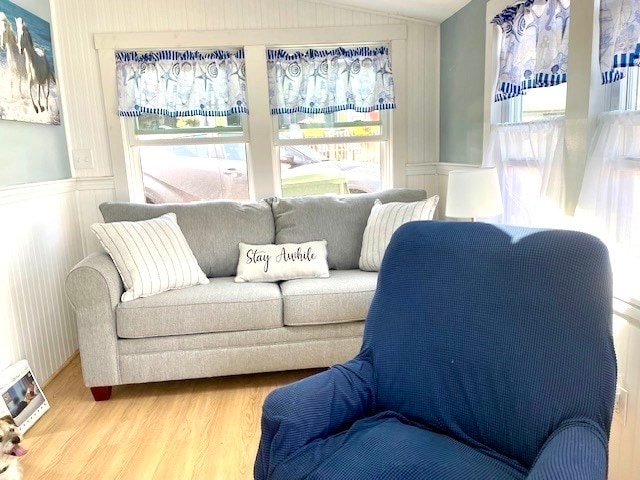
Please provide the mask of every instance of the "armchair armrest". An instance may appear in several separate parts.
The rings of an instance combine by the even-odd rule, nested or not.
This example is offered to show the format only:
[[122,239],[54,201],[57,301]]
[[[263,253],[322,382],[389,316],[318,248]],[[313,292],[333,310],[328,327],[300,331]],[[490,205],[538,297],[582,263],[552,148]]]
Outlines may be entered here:
[[76,313],[77,319],[78,336],[84,382],[86,386],[91,387],[116,385],[120,383],[120,377],[118,364],[116,322],[115,311],[124,289],[120,276],[111,258],[105,253],[90,255],[76,265],[67,276],[65,286],[68,297]]
[[271,392],[264,402],[262,420],[262,433],[254,471],[255,480],[267,480],[277,465],[294,452],[316,439],[326,437],[345,429],[357,420],[370,415],[374,410],[373,369],[367,358],[360,356],[344,364],[332,367],[328,370]]
[[528,480],[550,480],[559,478],[581,480],[607,480],[608,443],[606,435],[596,423],[590,420],[572,420],[564,422],[553,432],[544,445],[527,477]]

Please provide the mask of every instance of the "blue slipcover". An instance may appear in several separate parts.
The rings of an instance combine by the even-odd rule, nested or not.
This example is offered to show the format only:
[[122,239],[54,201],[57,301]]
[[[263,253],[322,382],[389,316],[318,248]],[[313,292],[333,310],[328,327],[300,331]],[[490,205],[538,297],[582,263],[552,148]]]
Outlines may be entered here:
[[611,331],[612,305],[611,273],[606,247],[594,237],[573,231],[531,230],[477,223],[413,222],[402,226],[394,235],[381,267],[378,286],[367,320],[361,353],[353,360],[270,393],[263,406],[262,433],[254,471],[256,480],[336,479],[345,480],[374,479],[496,480],[509,479],[606,479],[609,435],[615,391],[616,367]]

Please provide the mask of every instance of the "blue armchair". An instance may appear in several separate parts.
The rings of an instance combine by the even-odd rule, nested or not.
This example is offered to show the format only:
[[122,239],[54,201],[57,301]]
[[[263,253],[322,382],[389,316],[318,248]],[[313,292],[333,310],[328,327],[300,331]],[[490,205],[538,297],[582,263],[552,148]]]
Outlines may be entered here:
[[362,351],[351,361],[272,392],[263,404],[262,433],[254,471],[256,480],[336,479],[345,480],[372,479],[496,480],[509,479],[606,479],[609,435],[615,393],[616,367],[611,331],[612,299],[610,267],[606,247],[592,236],[572,231],[529,230],[478,223],[412,222],[401,227],[394,236],[383,261],[377,290],[367,319]]

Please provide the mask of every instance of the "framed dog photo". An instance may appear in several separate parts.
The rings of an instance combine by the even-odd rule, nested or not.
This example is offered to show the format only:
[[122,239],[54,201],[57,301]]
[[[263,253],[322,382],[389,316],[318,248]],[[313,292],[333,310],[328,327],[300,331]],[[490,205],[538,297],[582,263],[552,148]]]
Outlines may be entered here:
[[26,360],[22,360],[0,374],[0,395],[2,399],[0,403],[0,416],[7,414],[12,417],[20,432],[24,434],[50,407],[46,398],[32,372]]

